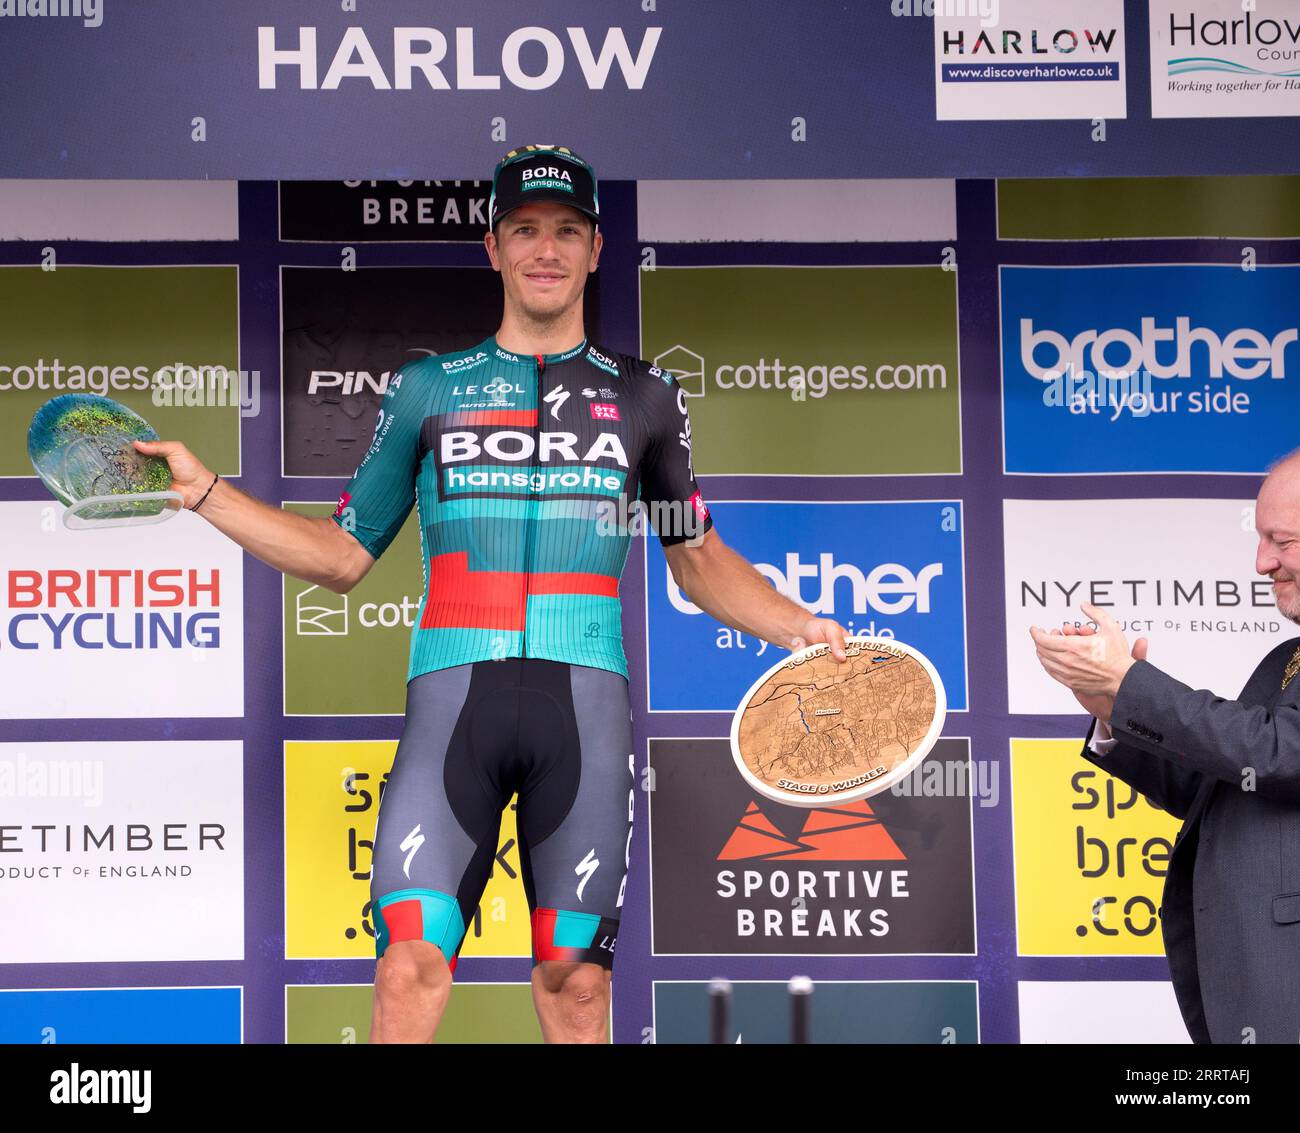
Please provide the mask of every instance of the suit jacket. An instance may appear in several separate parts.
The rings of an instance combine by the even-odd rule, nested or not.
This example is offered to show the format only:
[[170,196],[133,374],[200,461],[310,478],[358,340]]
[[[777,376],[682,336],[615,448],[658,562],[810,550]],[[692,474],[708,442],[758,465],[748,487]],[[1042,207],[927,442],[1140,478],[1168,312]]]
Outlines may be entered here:
[[1084,749],[1084,758],[1129,784],[1183,822],[1168,865],[1161,910],[1162,930],[1176,996],[1194,1042],[1237,1043],[1248,1041],[1296,1044],[1300,1039],[1300,674],[1281,690],[1282,674],[1300,638],[1279,645],[1260,663],[1235,702],[1188,687],[1146,662],[1136,662],[1125,676],[1116,697],[1110,727],[1119,743],[1103,757]]

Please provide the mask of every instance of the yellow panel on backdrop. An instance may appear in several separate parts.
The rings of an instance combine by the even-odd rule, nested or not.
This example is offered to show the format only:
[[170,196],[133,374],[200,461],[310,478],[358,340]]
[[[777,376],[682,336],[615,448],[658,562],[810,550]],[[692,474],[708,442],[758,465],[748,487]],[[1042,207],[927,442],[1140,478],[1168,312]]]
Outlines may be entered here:
[[[286,955],[287,959],[374,958],[374,939],[369,913],[371,854],[382,784],[391,769],[397,746],[396,741],[286,741],[284,763],[285,813],[285,901]],[[461,956],[530,956],[529,914],[520,874],[513,800],[503,816],[497,858],[478,910],[469,927]]]
[[1180,823],[1122,782],[1111,777],[1080,756],[1082,740],[1011,739],[1015,881],[1018,948],[1020,955],[1162,955],[1164,950],[1158,913],[1169,854]]

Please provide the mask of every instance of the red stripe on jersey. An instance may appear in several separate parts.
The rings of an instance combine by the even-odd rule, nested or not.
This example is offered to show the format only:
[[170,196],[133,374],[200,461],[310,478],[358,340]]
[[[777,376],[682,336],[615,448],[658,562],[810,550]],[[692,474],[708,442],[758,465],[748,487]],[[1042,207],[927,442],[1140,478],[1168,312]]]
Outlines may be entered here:
[[593,573],[469,571],[467,551],[431,556],[429,567],[428,597],[419,628],[476,628],[524,631],[525,599],[528,594],[582,594],[617,598],[618,579]]
[[467,410],[448,413],[444,417],[446,423],[460,425],[488,425],[524,427],[537,425],[537,409],[531,410]]

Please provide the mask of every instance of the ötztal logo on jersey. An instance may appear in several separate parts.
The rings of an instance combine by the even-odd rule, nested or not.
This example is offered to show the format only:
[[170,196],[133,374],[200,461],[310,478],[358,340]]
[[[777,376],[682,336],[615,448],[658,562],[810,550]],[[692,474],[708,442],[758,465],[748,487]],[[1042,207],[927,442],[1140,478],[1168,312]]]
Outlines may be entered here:
[[64,569],[7,569],[4,579],[7,615],[0,641],[0,648],[43,652],[47,651],[176,650],[191,647],[220,648],[222,639],[221,572],[217,568],[91,569],[73,567]]

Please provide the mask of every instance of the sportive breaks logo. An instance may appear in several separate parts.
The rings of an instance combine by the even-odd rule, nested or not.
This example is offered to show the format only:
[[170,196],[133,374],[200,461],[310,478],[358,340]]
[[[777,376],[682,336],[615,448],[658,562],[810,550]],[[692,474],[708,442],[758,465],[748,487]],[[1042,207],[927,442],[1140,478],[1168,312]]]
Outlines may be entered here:
[[751,801],[744,815],[718,855],[718,861],[757,859],[766,860],[811,859],[845,861],[905,860],[905,855],[865,800],[837,807],[816,808],[808,811],[799,835],[792,837],[782,832],[755,801]]
[[[970,795],[953,793],[925,797],[884,794],[849,805],[803,808],[758,801],[735,770],[727,739],[656,739],[649,742],[649,762],[656,786],[649,799],[654,954],[832,954],[970,953],[975,951]],[[969,767],[969,741],[941,738],[932,757]]]
[[1000,290],[1006,471],[1015,473],[1172,472],[1257,473],[1295,444],[1291,425],[1300,409],[1300,266],[1143,265],[1053,268],[1003,266]]

